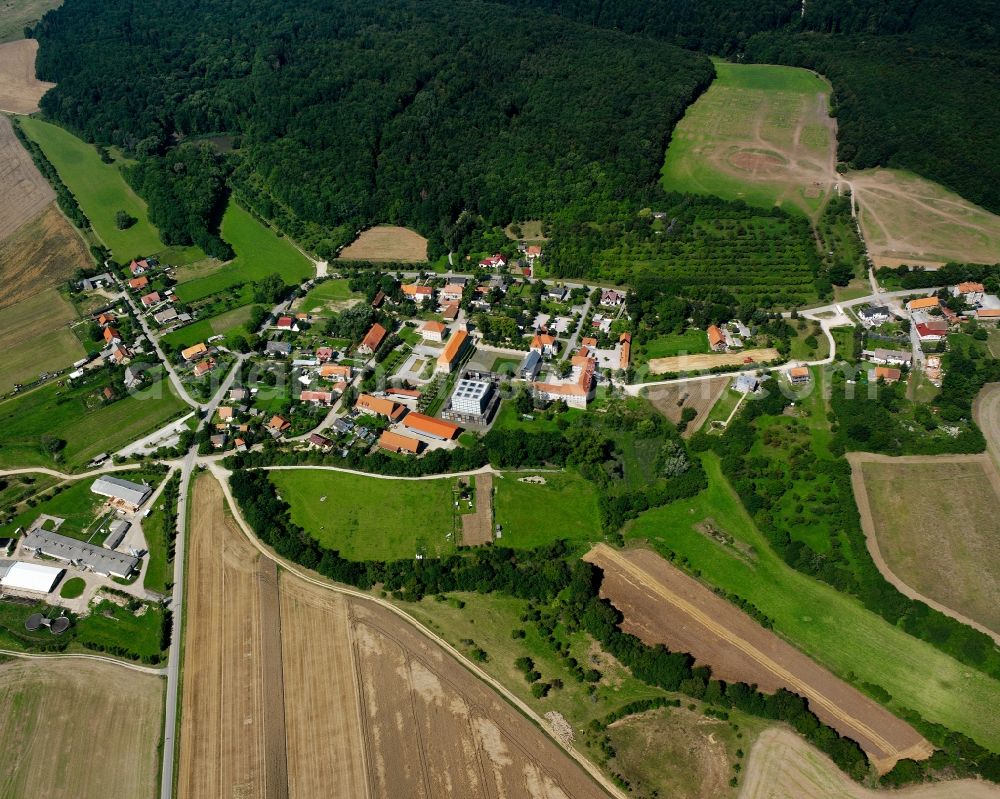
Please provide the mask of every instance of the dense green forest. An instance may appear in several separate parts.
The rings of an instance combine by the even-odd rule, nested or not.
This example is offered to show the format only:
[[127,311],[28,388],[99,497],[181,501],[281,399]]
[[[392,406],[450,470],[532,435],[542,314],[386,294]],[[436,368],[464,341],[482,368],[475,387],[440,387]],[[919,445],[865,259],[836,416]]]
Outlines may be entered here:
[[[240,137],[233,182],[240,195],[266,217],[289,216],[328,228],[328,240],[308,242],[322,254],[352,237],[357,227],[377,221],[409,223],[442,244],[462,211],[470,211],[491,225],[575,208],[583,215],[643,200],[654,191],[669,131],[691,100],[711,82],[713,69],[707,57],[615,32],[598,30],[556,17],[497,5],[413,0],[274,3],[261,0],[156,0],[138,5],[124,0],[72,0],[39,22],[38,74],[59,84],[43,98],[43,112],[92,140],[120,146],[140,156],[161,156],[176,139],[227,131]],[[161,186],[174,173],[169,163],[144,175],[144,193],[181,194]]]

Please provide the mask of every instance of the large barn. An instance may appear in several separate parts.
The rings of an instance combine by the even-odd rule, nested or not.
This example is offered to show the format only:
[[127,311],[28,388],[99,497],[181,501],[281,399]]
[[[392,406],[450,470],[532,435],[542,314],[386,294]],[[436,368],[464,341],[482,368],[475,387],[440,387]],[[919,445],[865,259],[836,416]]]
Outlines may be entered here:
[[58,582],[65,570],[44,565],[4,560],[0,562],[0,586],[5,589],[45,594],[50,593]]

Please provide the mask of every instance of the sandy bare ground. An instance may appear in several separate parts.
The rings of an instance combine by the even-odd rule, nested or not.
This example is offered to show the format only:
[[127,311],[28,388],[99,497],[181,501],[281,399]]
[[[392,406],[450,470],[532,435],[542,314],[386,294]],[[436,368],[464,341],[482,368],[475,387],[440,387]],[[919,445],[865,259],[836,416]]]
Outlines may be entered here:
[[829,758],[787,729],[775,728],[762,732],[750,752],[739,799],[879,799],[884,796],[902,799],[1000,799],[1000,786],[976,780],[963,780],[934,783],[891,792],[870,790],[850,780]]
[[39,110],[38,104],[43,94],[56,84],[40,81],[35,76],[35,60],[39,42],[33,39],[22,39],[0,44],[0,111],[17,114],[30,114]]
[[416,232],[403,227],[385,225],[373,227],[365,231],[351,244],[342,251],[338,257],[342,260],[404,262],[423,262],[427,260],[427,240]]
[[854,491],[869,552],[882,575],[901,592],[991,636],[1000,645],[1000,574],[997,569],[996,541],[1000,538],[1000,475],[989,455],[922,456],[892,457],[867,453],[848,453]]
[[[29,155],[16,138],[9,118],[0,115],[0,240],[4,239],[24,224],[42,212],[55,198],[55,193],[35,167]],[[0,45],[1,50],[8,45]]]
[[162,736],[163,679],[94,660],[16,660],[0,665],[0,745],[4,754],[0,774],[0,796],[24,799],[150,799],[157,789],[158,744]]
[[937,266],[949,261],[988,263],[1000,263],[1000,217],[985,210],[932,182],[901,170],[873,169],[847,174],[847,179],[853,188],[865,241],[876,265],[896,266],[902,264]]
[[976,398],[973,405],[973,418],[982,431],[986,439],[988,451],[996,464],[1000,467],[1000,383],[992,383],[984,386]]
[[899,758],[924,759],[934,750],[914,729],[763,627],[740,610],[648,549],[620,551],[599,543],[584,558],[604,569],[602,592],[624,616],[622,628],[650,644],[663,643],[673,650],[690,652],[698,662],[708,664],[717,678],[755,683],[767,693],[783,687],[806,698],[813,713],[840,733],[858,742],[880,772],[889,771]]
[[483,474],[476,477],[475,503],[475,513],[462,515],[462,543],[468,546],[483,545],[493,540],[493,509],[492,505],[493,489],[493,474]]
[[696,431],[700,429],[708,415],[732,378],[725,376],[713,379],[694,381],[654,387],[647,390],[645,396],[653,405],[658,410],[672,422],[676,423],[680,421],[682,412],[687,406],[697,409],[697,415],[688,425],[683,434],[684,437],[689,437]]
[[675,356],[651,359],[648,364],[650,372],[657,374],[706,371],[714,367],[739,365],[746,363],[748,358],[758,364],[766,363],[780,359],[780,353],[774,348],[759,348],[730,353],[712,353]]

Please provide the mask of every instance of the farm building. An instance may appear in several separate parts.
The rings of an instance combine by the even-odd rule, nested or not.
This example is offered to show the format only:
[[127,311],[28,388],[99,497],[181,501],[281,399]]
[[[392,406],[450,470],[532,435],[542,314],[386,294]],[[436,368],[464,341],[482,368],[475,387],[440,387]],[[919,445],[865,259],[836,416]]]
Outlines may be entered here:
[[403,420],[403,425],[406,429],[433,439],[445,441],[454,439],[461,429],[458,425],[416,412],[410,412]]
[[101,476],[91,485],[91,491],[96,494],[107,497],[114,503],[133,512],[148,498],[152,490],[149,486],[110,476]]
[[379,447],[388,451],[397,453],[406,452],[417,454],[423,443],[416,439],[389,431],[383,431],[379,438],[378,443]]
[[631,334],[627,332],[623,332],[620,336],[619,341],[620,345],[619,368],[623,370],[627,369],[630,365],[631,351]]
[[464,330],[458,330],[453,333],[446,346],[438,358],[436,370],[439,372],[450,373],[454,368],[461,356],[468,338],[468,333]]
[[921,341],[933,342],[940,341],[945,338],[948,332],[948,326],[947,322],[941,319],[930,319],[925,322],[916,324],[916,330]]
[[380,324],[374,323],[359,345],[358,350],[361,353],[370,355],[375,353],[386,337],[388,331]]
[[130,522],[126,520],[119,520],[112,524],[108,535],[104,542],[103,546],[107,549],[115,549],[121,543],[131,526]]
[[354,408],[359,411],[385,417],[392,421],[397,421],[407,410],[404,406],[391,400],[381,397],[376,397],[366,394],[361,394],[357,399]]
[[940,302],[937,296],[931,296],[912,300],[907,303],[907,308],[910,312],[917,310],[930,310],[939,307]]
[[21,548],[81,567],[102,575],[126,578],[139,566],[139,558],[112,551],[49,531],[39,528],[26,532],[21,541]]
[[52,591],[65,570],[38,564],[0,560],[0,587],[10,590],[46,594]]
[[724,334],[718,326],[714,325],[709,325],[706,331],[709,346],[712,351],[718,352],[726,350],[726,339]]

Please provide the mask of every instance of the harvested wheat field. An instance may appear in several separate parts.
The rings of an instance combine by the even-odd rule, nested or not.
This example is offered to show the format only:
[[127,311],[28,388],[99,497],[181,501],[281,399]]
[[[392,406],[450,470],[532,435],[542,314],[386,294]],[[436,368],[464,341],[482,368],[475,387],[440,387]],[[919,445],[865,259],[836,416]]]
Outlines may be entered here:
[[462,543],[467,546],[481,545],[491,542],[493,538],[493,475],[488,473],[475,476],[475,509],[474,513],[462,515]]
[[38,214],[0,241],[0,309],[37,295],[39,291],[57,286],[72,278],[77,268],[92,266],[93,261],[81,237],[52,202]]
[[427,260],[427,240],[416,232],[403,227],[385,225],[373,227],[362,232],[354,242],[342,250],[338,258],[342,260],[402,262],[423,262]]
[[163,679],[119,665],[79,659],[15,659],[0,665],[0,751],[4,752],[0,776],[0,796],[24,799],[152,799],[158,787],[158,745],[162,735]]
[[902,591],[990,634],[1000,643],[1000,516],[1000,477],[989,455],[907,457],[893,458],[865,453],[851,453],[852,483],[872,559],[887,578]]
[[[10,119],[0,114],[0,240],[5,238],[38,214],[55,199],[55,193],[32,162],[31,157],[15,136]],[[0,45],[1,50],[8,45]]]
[[674,356],[651,359],[648,363],[649,371],[654,374],[663,374],[685,372],[698,372],[707,371],[715,367],[740,365],[746,363],[764,364],[781,359],[780,353],[774,348],[759,348],[730,353],[709,353]]
[[420,799],[487,797],[518,799],[596,799],[607,796],[588,774],[549,738],[407,619],[374,602],[341,594],[284,571],[277,579],[274,563],[260,554],[224,510],[222,489],[213,477],[202,476],[195,483],[191,531],[179,781],[179,797],[229,796],[346,799],[393,797]]
[[621,628],[650,644],[662,643],[675,651],[691,652],[698,663],[711,666],[714,677],[725,680],[755,683],[766,693],[784,687],[808,699],[810,710],[838,732],[858,742],[880,772],[888,771],[900,758],[924,759],[932,754],[932,747],[913,728],[782,640],[721,597],[649,550],[618,551],[600,543],[584,558],[605,570],[601,591],[625,617]]
[[697,411],[697,415],[687,426],[682,436],[688,437],[700,429],[711,410],[731,380],[727,375],[722,377],[654,387],[647,389],[644,395],[658,411],[673,423],[678,423],[685,408],[691,407]]
[[1000,799],[1000,787],[981,781],[967,779],[927,784],[892,792],[870,790],[850,780],[827,756],[787,729],[775,728],[762,733],[750,751],[739,799],[878,799],[891,796],[895,799]]
[[21,39],[0,45],[0,111],[17,114],[30,114],[39,110],[38,104],[43,94],[56,84],[40,81],[35,76],[35,61],[39,43],[33,39]]

